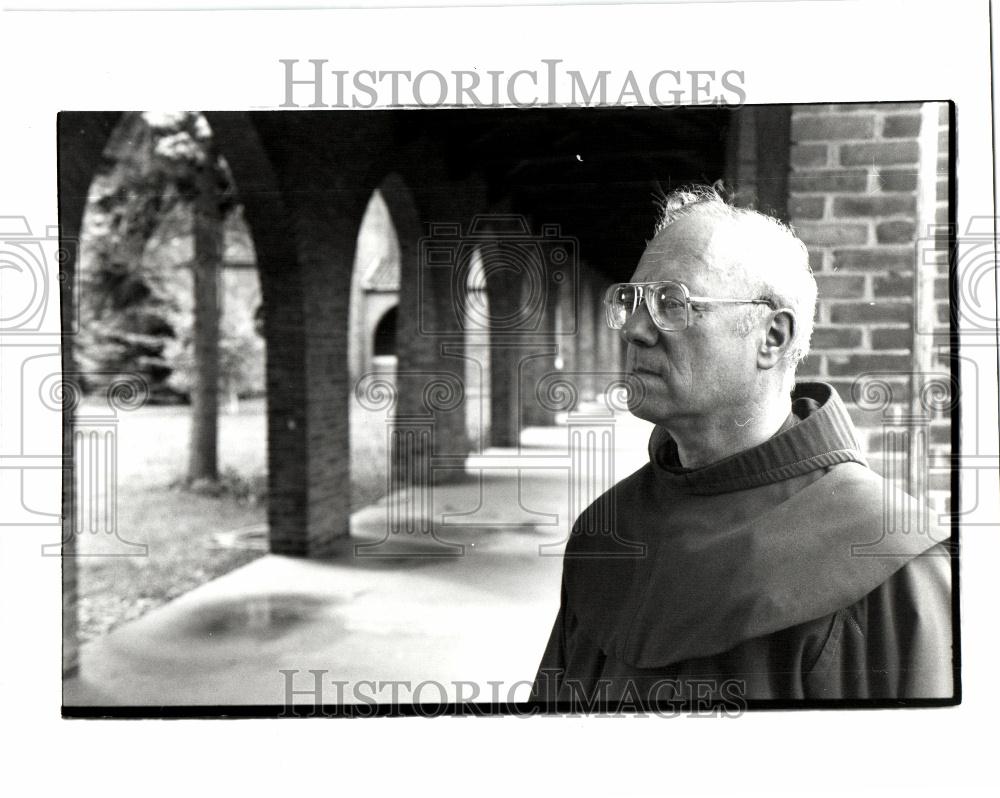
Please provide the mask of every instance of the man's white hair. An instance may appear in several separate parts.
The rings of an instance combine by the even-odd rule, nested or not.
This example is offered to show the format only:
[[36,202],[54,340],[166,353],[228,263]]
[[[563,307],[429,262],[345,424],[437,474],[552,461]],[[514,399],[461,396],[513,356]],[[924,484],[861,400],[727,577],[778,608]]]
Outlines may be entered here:
[[807,248],[789,226],[777,219],[752,209],[735,207],[722,196],[717,186],[697,185],[677,189],[662,197],[659,204],[661,212],[654,232],[658,234],[684,216],[701,215],[711,218],[714,224],[706,259],[723,279],[734,286],[733,298],[766,299],[771,307],[754,305],[741,317],[737,327],[738,334],[747,336],[755,321],[771,310],[783,307],[791,308],[795,313],[796,331],[786,356],[793,369],[809,352],[816,308],[817,285],[810,266]]

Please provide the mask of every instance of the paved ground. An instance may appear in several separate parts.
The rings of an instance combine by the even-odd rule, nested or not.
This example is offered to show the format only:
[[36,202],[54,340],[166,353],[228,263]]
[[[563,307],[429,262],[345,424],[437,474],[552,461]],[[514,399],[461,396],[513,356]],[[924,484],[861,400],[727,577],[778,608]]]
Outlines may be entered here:
[[[296,702],[314,702],[317,669],[324,703],[352,702],[374,694],[380,702],[393,702],[392,687],[376,683],[399,681],[397,701],[452,701],[460,697],[491,701],[496,688],[499,700],[525,700],[558,605],[561,553],[570,524],[567,427],[525,430],[520,451],[491,450],[468,462],[469,481],[437,488],[433,494],[430,534],[390,534],[386,499],[353,515],[351,536],[332,559],[319,561],[268,555],[207,584],[81,648],[80,675],[64,682],[65,705],[116,705],[282,704],[291,688]],[[649,426],[629,416],[617,417],[615,475],[620,479],[644,462]],[[347,683],[340,695],[335,682]]]

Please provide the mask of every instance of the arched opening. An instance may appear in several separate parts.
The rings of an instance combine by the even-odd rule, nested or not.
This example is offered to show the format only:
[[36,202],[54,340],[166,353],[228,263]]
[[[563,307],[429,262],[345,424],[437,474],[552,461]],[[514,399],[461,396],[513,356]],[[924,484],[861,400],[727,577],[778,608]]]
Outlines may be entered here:
[[[118,120],[86,179],[88,197],[79,212],[79,244],[75,266],[79,275],[80,334],[74,339],[74,353],[84,394],[74,420],[74,518],[80,641],[91,639],[261,555],[266,547],[265,505],[267,470],[265,342],[259,322],[263,303],[253,237],[235,194],[235,182],[204,115],[189,112],[172,114],[125,113]],[[212,427],[204,436],[196,434],[191,400],[198,386],[215,384]],[[214,476],[191,479],[194,453],[209,436]],[[206,380],[204,369],[205,299],[210,303],[214,346],[212,382]],[[124,381],[142,387],[141,399],[123,408],[112,393]],[[102,425],[100,450],[95,449],[87,425]],[[138,546],[157,553],[155,557],[128,556]]]
[[396,357],[397,351],[396,333],[397,329],[397,306],[394,306],[384,313],[376,325],[372,340],[373,358]]
[[350,372],[351,510],[358,510],[385,495],[387,480],[385,470],[388,454],[388,435],[392,409],[374,409],[364,406],[356,394],[356,388],[366,375],[377,372],[380,379],[394,384],[397,364],[397,325],[400,283],[400,245],[392,215],[381,190],[377,189],[371,195],[359,227],[350,290],[348,357]]
[[351,284],[351,293],[349,313],[349,359],[352,387],[366,373],[372,370],[374,351],[372,344],[377,326],[387,312],[398,305],[400,276],[400,246],[392,216],[381,191],[377,188],[371,195],[359,227]]
[[481,452],[489,445],[490,437],[491,397],[490,310],[486,277],[480,249],[477,245],[472,251],[466,278],[466,299],[462,324],[465,334],[465,372],[466,430],[474,451]]

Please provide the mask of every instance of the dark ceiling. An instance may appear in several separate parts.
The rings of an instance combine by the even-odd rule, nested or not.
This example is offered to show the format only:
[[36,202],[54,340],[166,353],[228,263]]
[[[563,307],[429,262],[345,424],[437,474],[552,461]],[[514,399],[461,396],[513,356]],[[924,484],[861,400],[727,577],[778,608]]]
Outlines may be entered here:
[[451,167],[458,175],[468,170],[481,172],[489,182],[490,200],[530,217],[536,231],[542,224],[559,224],[563,233],[579,239],[582,258],[614,279],[627,279],[652,232],[656,214],[656,198],[675,186],[692,182],[710,182],[726,176],[726,142],[732,112],[717,108],[613,108],[441,110],[425,112],[395,112],[396,135],[404,138],[419,137],[440,143]]

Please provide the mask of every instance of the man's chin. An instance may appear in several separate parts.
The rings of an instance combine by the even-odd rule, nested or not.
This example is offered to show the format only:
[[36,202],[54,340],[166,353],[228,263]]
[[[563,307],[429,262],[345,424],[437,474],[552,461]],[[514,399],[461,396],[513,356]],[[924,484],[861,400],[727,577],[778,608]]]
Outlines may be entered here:
[[629,412],[634,416],[639,419],[654,423],[658,423],[658,418],[661,414],[654,413],[647,403],[639,403],[634,405],[630,404],[628,407]]
[[642,372],[628,374],[626,378],[629,388],[626,403],[629,412],[640,418],[645,418],[644,413],[648,413],[651,409],[649,405],[651,400],[650,392],[651,388],[650,381],[653,376]]
[[[656,424],[661,423],[671,416],[671,402],[668,397],[663,395],[663,384],[653,375],[643,375],[641,373],[628,375],[628,382],[630,389],[627,397],[626,406],[629,412],[637,418]],[[645,380],[643,376],[650,380]]]

